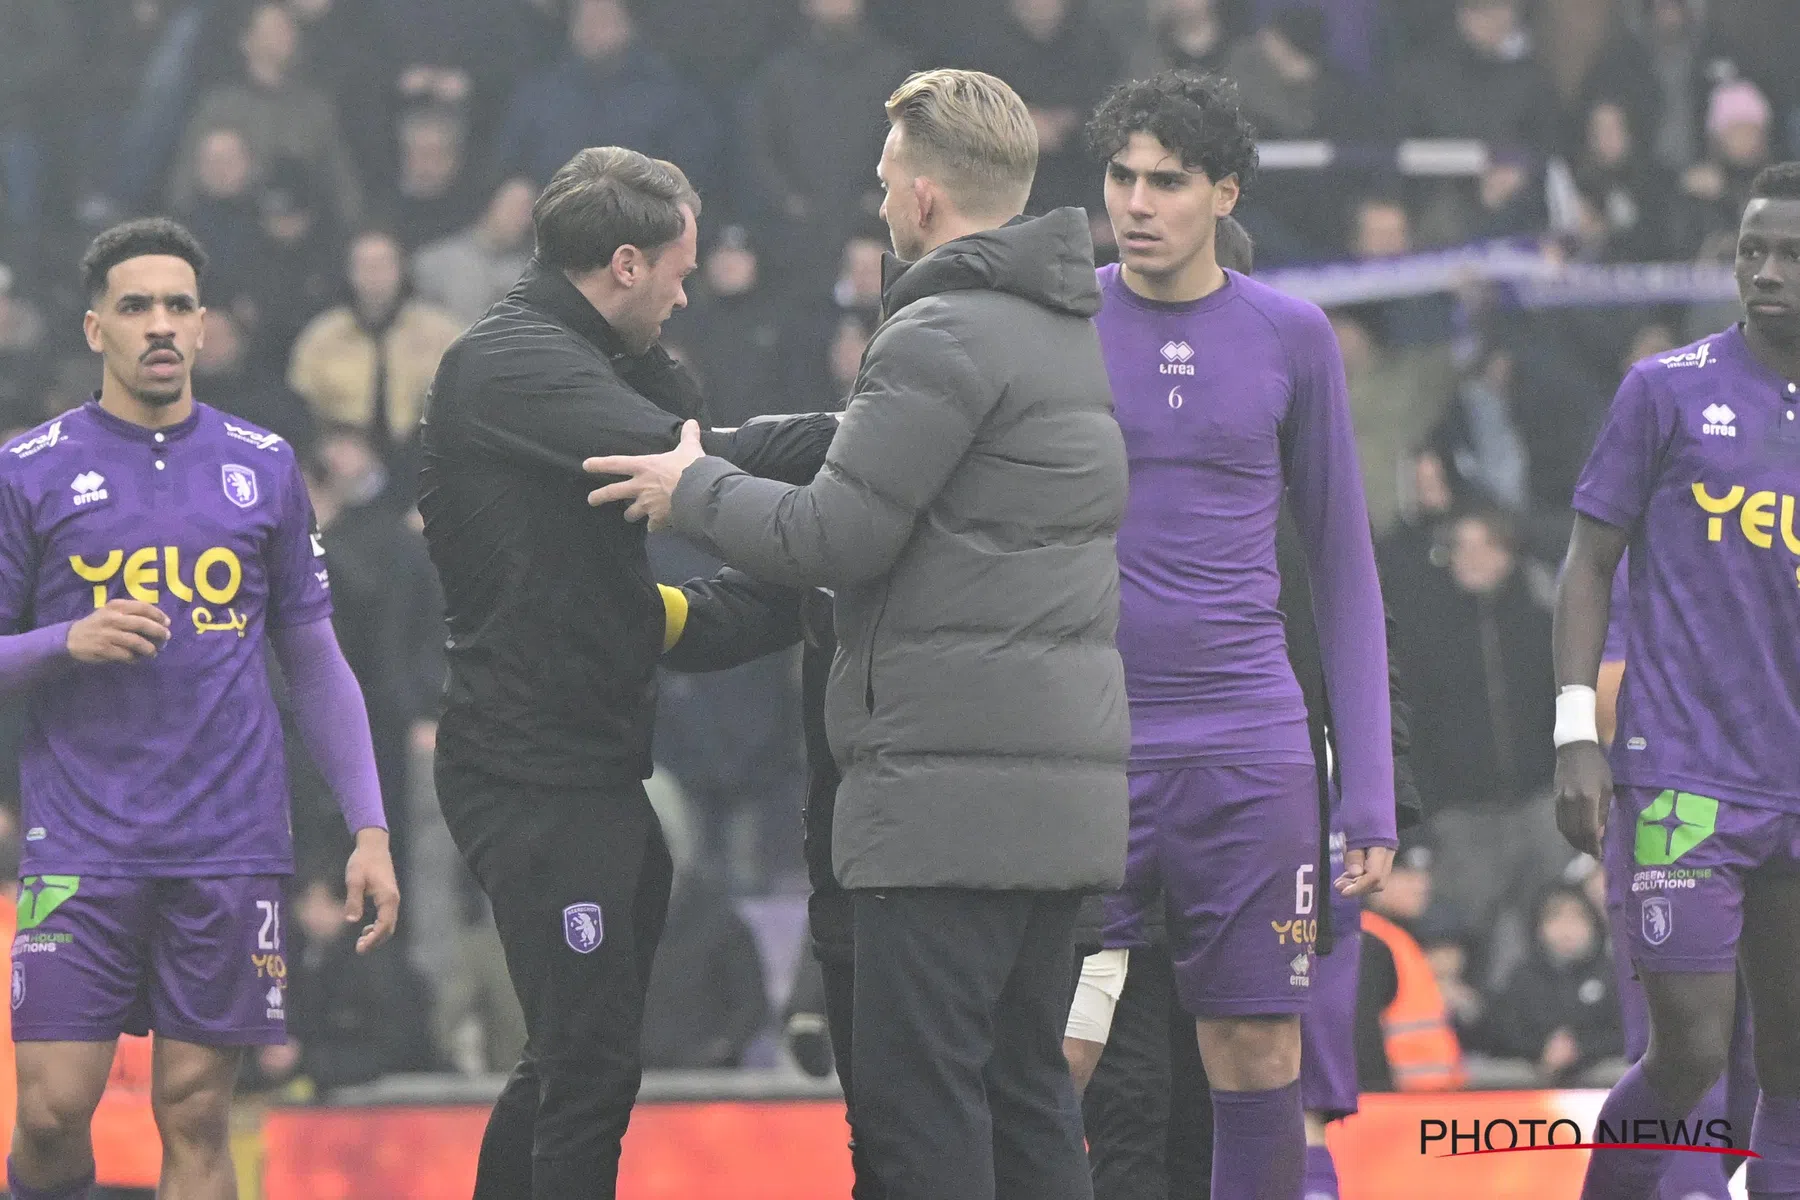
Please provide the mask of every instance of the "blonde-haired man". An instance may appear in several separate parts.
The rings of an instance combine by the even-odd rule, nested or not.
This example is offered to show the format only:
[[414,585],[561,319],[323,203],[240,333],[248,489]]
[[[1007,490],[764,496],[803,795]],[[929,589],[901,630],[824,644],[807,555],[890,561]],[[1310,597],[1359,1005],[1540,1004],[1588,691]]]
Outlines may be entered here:
[[1000,79],[970,71],[934,71],[909,78],[886,105],[892,126],[877,170],[887,194],[882,212],[902,261],[887,264],[883,323],[872,341],[823,471],[802,488],[756,480],[703,453],[691,428],[672,454],[591,459],[593,473],[630,477],[594,491],[594,504],[630,501],[625,516],[671,527],[737,567],[770,582],[832,589],[838,646],[826,694],[826,725],[840,771],[831,842],[836,878],[850,892],[855,953],[853,1133],[889,1200],[1088,1200],[1092,1194],[1076,1102],[1059,1043],[1072,992],[1073,928],[1080,894],[1120,882],[1125,853],[1127,717],[1115,637],[1119,585],[1113,539],[1127,500],[1125,454],[1091,317],[1100,305],[1085,214],[1073,208],[1022,219],[1036,166],[1037,138],[1025,105]]

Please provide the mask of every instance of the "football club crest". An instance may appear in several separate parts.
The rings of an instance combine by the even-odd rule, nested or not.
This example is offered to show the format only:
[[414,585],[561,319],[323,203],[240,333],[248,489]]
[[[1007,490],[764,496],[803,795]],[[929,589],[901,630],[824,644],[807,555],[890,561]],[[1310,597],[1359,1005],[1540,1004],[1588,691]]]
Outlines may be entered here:
[[603,940],[602,912],[598,904],[584,902],[569,905],[563,911],[565,940],[571,949],[582,954],[588,954],[598,949]]
[[1672,932],[1672,906],[1667,898],[1659,896],[1646,897],[1642,903],[1642,929],[1644,938],[1649,945],[1659,946],[1668,940]]
[[259,496],[257,479],[252,469],[236,464],[222,465],[222,482],[224,494],[233,504],[242,509],[249,509],[257,503]]

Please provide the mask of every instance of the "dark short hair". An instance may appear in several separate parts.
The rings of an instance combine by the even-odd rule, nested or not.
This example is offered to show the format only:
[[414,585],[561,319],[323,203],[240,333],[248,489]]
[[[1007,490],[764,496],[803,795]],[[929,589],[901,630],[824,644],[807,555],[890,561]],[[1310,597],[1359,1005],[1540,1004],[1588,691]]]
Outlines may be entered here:
[[546,267],[581,272],[609,263],[620,246],[634,245],[653,257],[682,233],[686,223],[681,208],[686,205],[697,219],[702,203],[684,173],[672,163],[617,146],[583,149],[557,171],[533,205],[537,257]]
[[172,256],[185,260],[193,267],[197,280],[203,275],[208,261],[205,251],[197,238],[183,226],[167,218],[143,218],[122,223],[106,230],[95,237],[81,258],[80,267],[84,292],[91,302],[105,293],[110,270],[125,261],[144,256]]
[[1800,200],[1800,161],[1789,161],[1771,165],[1760,171],[1752,182],[1749,199]]
[[1246,275],[1252,274],[1254,269],[1254,239],[1247,229],[1232,216],[1228,215],[1217,220],[1215,236],[1215,258],[1219,265]]
[[1247,191],[1258,169],[1257,133],[1242,112],[1235,85],[1224,77],[1167,69],[1147,79],[1120,83],[1106,95],[1085,130],[1090,148],[1099,159],[1108,160],[1126,146],[1133,133],[1147,133],[1180,155],[1184,168],[1202,171],[1214,184],[1234,175],[1241,189]]

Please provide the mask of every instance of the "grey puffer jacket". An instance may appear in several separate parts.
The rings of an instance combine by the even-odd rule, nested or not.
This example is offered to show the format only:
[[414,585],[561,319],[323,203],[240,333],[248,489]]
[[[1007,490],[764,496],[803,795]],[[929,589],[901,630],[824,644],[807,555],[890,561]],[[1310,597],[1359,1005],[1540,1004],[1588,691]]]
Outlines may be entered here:
[[838,641],[826,696],[829,742],[841,772],[833,835],[835,875],[848,888],[1105,889],[1122,882],[1126,843],[1128,715],[1116,635],[1119,587],[1114,538],[1125,509],[1128,466],[1092,316],[1100,306],[1086,217],[1074,208],[951,241],[904,270],[886,291],[886,318],[867,351],[855,391],[819,477],[801,489],[747,476],[720,459],[702,459],[687,470],[674,496],[673,527],[733,565],[771,583],[832,588]]

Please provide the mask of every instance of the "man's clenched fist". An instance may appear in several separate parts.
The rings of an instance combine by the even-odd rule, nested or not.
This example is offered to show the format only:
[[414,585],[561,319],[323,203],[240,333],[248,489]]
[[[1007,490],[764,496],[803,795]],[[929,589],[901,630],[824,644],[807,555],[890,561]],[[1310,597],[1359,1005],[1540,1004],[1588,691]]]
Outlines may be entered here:
[[170,618],[156,606],[136,600],[115,599],[76,622],[69,629],[66,646],[72,658],[81,663],[124,663],[154,656],[170,637]]

